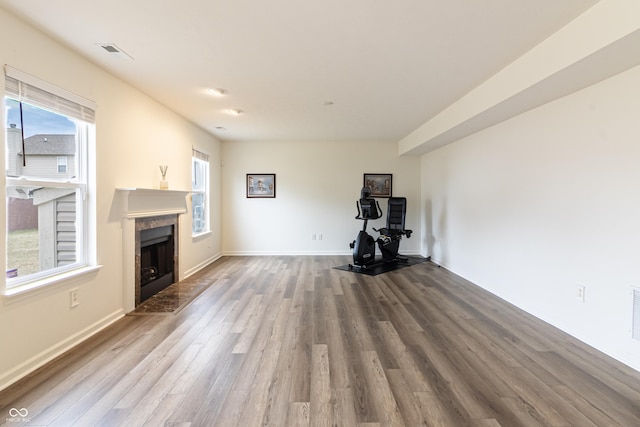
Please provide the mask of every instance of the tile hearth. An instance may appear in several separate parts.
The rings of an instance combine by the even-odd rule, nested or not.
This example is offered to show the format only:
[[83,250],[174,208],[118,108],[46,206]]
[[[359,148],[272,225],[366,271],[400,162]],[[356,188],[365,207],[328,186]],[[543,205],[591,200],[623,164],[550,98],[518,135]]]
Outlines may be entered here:
[[173,284],[164,289],[137,306],[132,314],[174,314],[182,309],[210,285],[215,281],[206,275],[196,274],[194,278],[190,278]]

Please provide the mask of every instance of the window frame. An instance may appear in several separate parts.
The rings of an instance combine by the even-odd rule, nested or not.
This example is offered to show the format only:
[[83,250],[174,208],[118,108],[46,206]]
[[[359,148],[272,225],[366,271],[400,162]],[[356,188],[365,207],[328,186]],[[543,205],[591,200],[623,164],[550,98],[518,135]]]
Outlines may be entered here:
[[[14,186],[21,187],[35,186],[56,189],[74,189],[76,196],[75,226],[76,240],[75,261],[67,265],[57,266],[23,276],[5,278],[4,285],[0,287],[0,293],[6,297],[18,295],[26,291],[30,291],[65,281],[70,278],[85,274],[98,268],[95,262],[95,210],[89,201],[95,182],[94,169],[95,156],[91,153],[95,148],[95,130],[94,117],[95,103],[80,97],[13,68],[5,66],[5,87],[3,99],[3,107],[7,102],[7,98],[62,115],[74,121],[76,126],[76,170],[73,178],[55,178],[32,176],[9,176],[6,169],[4,178],[5,200],[7,200],[7,189]],[[8,234],[7,228],[9,218],[5,217],[5,254],[7,250]],[[59,173],[60,160],[58,156],[56,169]],[[29,92],[37,94],[34,98],[29,98]],[[6,256],[2,263],[8,269]],[[8,142],[5,129],[5,150]],[[2,124],[6,125],[6,118],[3,114]],[[54,99],[57,104],[46,104]],[[65,166],[68,172],[68,158]]]
[[[211,232],[210,222],[209,201],[210,193],[209,188],[210,166],[207,155],[196,150],[193,150],[192,161],[192,192],[191,196],[192,204],[192,237],[202,236]],[[203,229],[195,232],[195,222],[201,218],[196,218],[196,210],[193,204],[193,195],[202,195],[203,199],[203,216],[202,220],[204,223]],[[202,169],[202,186],[198,185],[196,173],[196,165],[200,165]]]
[[[66,156],[57,156],[57,173],[60,174],[66,174],[68,171],[68,157]],[[65,170],[61,170],[61,167],[65,168],[63,169]]]

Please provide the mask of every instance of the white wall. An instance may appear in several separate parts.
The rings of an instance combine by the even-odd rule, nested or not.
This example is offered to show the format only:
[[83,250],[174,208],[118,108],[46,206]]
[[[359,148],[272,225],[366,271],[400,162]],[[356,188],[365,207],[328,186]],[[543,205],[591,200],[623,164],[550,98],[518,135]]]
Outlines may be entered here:
[[[55,85],[96,102],[97,162],[96,173],[97,191],[95,195],[97,261],[103,267],[96,273],[52,286],[41,292],[26,294],[17,298],[0,298],[0,389],[67,348],[75,344],[123,315],[123,276],[121,210],[115,187],[157,188],[160,177],[159,165],[169,165],[167,177],[172,189],[189,190],[191,183],[191,146],[211,155],[212,196],[212,233],[195,241],[191,237],[191,222],[189,214],[181,216],[180,261],[180,278],[191,273],[221,254],[221,177],[220,173],[221,145],[217,140],[158,103],[0,9],[0,64],[7,64]],[[69,290],[73,288],[79,288],[80,305],[72,310],[69,306]],[[5,223],[6,211],[0,207],[0,223]],[[5,227],[0,227],[0,240],[5,241]],[[4,270],[6,260],[2,256],[0,271]],[[0,162],[4,164],[4,150],[0,150]],[[0,179],[4,189],[4,175]]]
[[[640,370],[640,344],[630,338],[632,307],[631,288],[640,285],[640,85],[640,67],[624,73],[422,156],[422,199],[425,251],[445,267],[635,368]],[[583,303],[576,298],[577,284],[586,285],[586,297]]]
[[[401,241],[400,252],[406,254],[418,254],[420,249],[419,233],[420,161],[418,157],[398,157],[396,144],[380,142],[224,142],[223,147],[223,253],[228,254],[349,254],[351,250],[348,245],[354,240],[363,223],[353,218],[357,215],[356,204],[362,187],[364,173],[393,173],[393,195],[407,197],[408,209],[405,226],[416,231],[415,237]],[[246,199],[246,173],[276,173],[276,199]],[[371,235],[377,235],[372,229],[382,227],[386,216],[386,199],[378,199],[383,210],[383,219],[368,222]],[[324,240],[311,240],[312,233],[321,233]]]

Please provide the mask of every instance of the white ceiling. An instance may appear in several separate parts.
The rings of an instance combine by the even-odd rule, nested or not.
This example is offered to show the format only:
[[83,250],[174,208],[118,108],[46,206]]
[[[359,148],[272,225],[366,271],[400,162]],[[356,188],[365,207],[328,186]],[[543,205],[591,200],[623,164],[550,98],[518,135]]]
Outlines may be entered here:
[[[218,137],[222,141],[299,140],[400,140],[452,103],[595,4],[598,0],[297,0],[120,0],[98,1],[76,0],[0,0],[1,5]],[[121,61],[100,47],[101,43],[114,43],[134,59]],[[210,87],[227,89],[228,95],[217,98],[205,92]],[[224,111],[233,108],[245,110],[240,116],[231,116]]]

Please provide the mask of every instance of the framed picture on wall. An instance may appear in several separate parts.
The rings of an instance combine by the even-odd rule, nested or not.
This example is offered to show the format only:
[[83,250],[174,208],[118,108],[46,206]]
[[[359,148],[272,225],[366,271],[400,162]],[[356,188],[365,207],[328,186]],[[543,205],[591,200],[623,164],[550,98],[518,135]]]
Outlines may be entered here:
[[246,198],[276,198],[276,174],[246,174]]
[[368,187],[371,191],[371,197],[387,198],[392,197],[392,174],[377,174],[365,173],[363,186]]

